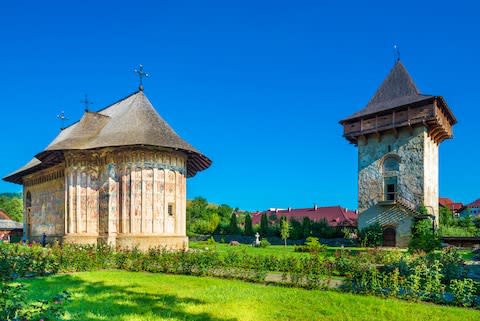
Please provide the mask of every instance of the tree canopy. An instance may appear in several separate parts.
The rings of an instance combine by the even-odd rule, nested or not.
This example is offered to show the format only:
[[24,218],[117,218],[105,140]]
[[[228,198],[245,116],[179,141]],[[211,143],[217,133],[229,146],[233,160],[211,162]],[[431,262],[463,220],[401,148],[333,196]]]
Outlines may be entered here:
[[8,215],[11,219],[15,221],[22,222],[23,220],[23,198],[21,193],[5,193],[0,195],[0,209]]

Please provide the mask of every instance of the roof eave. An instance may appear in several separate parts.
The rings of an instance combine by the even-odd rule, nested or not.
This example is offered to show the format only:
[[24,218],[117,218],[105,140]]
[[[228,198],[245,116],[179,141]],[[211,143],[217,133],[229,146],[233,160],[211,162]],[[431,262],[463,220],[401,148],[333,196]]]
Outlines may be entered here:
[[406,107],[418,105],[431,101],[433,102],[438,96],[426,96],[425,99],[419,100],[414,102],[392,107],[387,109],[374,112],[361,115],[357,116],[350,116],[338,122],[342,125],[343,125],[348,122],[350,122],[373,116],[379,115],[393,111],[395,111]]

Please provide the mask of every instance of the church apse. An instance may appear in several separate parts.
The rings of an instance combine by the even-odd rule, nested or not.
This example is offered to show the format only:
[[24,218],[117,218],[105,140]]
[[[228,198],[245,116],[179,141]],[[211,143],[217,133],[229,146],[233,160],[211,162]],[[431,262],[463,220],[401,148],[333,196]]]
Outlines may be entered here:
[[[145,148],[110,148],[96,151],[74,151],[65,153],[67,180],[67,211],[65,240],[77,243],[89,243],[99,241],[122,246],[134,246],[140,237],[141,243],[150,242],[148,236],[154,237],[154,241],[158,241],[161,236],[176,237],[184,237],[184,227],[182,214],[186,206],[185,184],[186,166],[186,157],[180,153],[175,153]],[[176,207],[169,212],[169,208],[172,204]]]

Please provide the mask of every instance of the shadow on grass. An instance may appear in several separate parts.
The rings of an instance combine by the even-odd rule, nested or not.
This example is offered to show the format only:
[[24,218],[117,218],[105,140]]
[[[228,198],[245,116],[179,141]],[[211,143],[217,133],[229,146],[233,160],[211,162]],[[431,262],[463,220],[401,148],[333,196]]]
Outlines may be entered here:
[[69,291],[72,295],[71,301],[67,303],[66,310],[71,316],[72,320],[92,321],[121,320],[129,321],[133,318],[137,320],[154,319],[191,320],[214,321],[236,321],[237,319],[231,318],[227,319],[214,317],[208,313],[192,313],[185,311],[186,307],[199,306],[209,303],[193,298],[179,297],[171,294],[151,293],[144,292],[139,284],[130,284],[126,286],[109,285],[104,282],[89,282],[71,275],[63,275],[58,277],[38,279],[29,286],[32,291],[32,297],[40,297],[45,293],[44,288],[48,287],[48,292],[58,293],[63,290]]

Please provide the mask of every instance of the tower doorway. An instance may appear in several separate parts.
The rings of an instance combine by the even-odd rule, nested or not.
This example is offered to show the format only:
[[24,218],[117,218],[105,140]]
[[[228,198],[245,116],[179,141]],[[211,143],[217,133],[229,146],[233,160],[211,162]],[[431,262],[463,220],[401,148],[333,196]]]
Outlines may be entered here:
[[383,246],[388,247],[395,247],[396,245],[396,232],[395,228],[391,227],[387,227],[383,229]]

